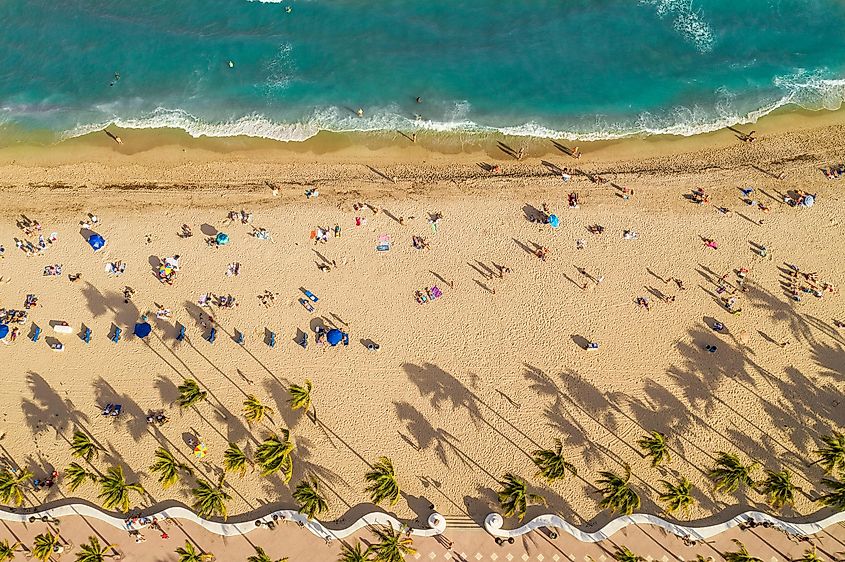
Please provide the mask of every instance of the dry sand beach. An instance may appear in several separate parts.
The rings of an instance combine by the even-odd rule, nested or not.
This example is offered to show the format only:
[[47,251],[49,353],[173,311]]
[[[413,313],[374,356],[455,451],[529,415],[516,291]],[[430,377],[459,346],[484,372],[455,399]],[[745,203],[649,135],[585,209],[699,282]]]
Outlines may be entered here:
[[[0,307],[21,309],[28,293],[39,298],[16,340],[3,346],[2,449],[6,458],[42,478],[74,461],[68,444],[75,429],[86,431],[106,449],[93,464],[101,471],[116,464],[149,492],[134,502],[140,507],[169,500],[190,504],[190,479],[164,491],[149,470],[156,447],[163,446],[216,482],[228,442],[237,442],[251,454],[269,430],[288,427],[295,445],[291,484],[274,477],[228,475],[230,517],[271,504],[296,508],[290,490],[309,473],[322,480],[329,508],[325,521],[366,510],[365,471],[381,455],[391,457],[404,497],[388,511],[424,522],[432,505],[449,518],[482,520],[496,505],[497,479],[512,471],[549,502],[528,508],[528,517],[551,511],[589,531],[610,520],[594,487],[600,471],[630,468],[645,513],[662,514],[659,480],[691,479],[697,504],[680,519],[719,521],[749,508],[776,513],[754,489],[732,494],[716,492],[706,474],[722,450],[759,463],[752,477],[787,468],[802,491],[782,516],[803,517],[817,512],[823,468],[811,464],[824,436],[845,427],[845,328],[843,247],[845,243],[845,179],[828,180],[820,168],[845,162],[843,115],[836,112],[823,118],[774,117],[757,125],[757,142],[741,143],[730,130],[681,141],[663,138],[579,146],[584,157],[572,159],[547,141],[531,140],[519,162],[485,140],[432,152],[433,140],[358,143],[339,136],[294,146],[238,139],[193,141],[172,133],[120,131],[122,146],[99,134],[47,148],[8,147],[1,150]],[[550,484],[537,476],[531,453],[553,446],[556,438],[579,475]],[[15,246],[22,214],[59,238],[39,255],[30,257]],[[24,506],[58,501],[72,495],[97,503],[98,486],[84,485],[70,495],[60,479],[50,490],[28,491]],[[636,441],[654,429],[668,436],[672,461],[653,469]],[[289,408],[287,386],[311,380],[318,424]],[[836,289],[790,299],[790,263]],[[240,411],[250,393],[276,410],[271,420],[249,427]],[[184,379],[194,379],[209,393],[206,401],[181,412],[175,402]],[[350,335],[350,345],[324,349],[313,342],[316,326],[337,327]],[[739,268],[747,268],[746,292],[737,291],[739,315],[726,311],[718,285],[723,276],[729,292],[737,286]],[[180,269],[172,286],[156,279],[158,258],[180,255]],[[107,246],[95,254],[80,231],[92,212]],[[204,292],[236,297],[234,309],[200,308],[197,300]],[[789,207],[782,199],[798,189],[817,196],[812,208]],[[149,312],[154,331],[145,341],[131,336],[132,324]],[[560,228],[529,221],[544,205],[561,219]],[[420,305],[414,292],[436,285],[444,296]],[[198,462],[186,441],[199,435],[210,453]],[[163,409],[171,421],[160,428],[146,423],[146,412]],[[225,220],[230,210],[253,212],[252,226]],[[299,303],[304,288],[320,297],[311,314]],[[769,212],[744,204],[741,190],[749,187]],[[215,249],[205,241],[218,230],[229,234],[230,243]],[[69,322],[75,333],[61,336],[49,328],[54,319]],[[118,260],[127,264],[123,275],[108,275],[103,267]],[[124,406],[117,419],[99,415],[110,402]],[[578,170],[567,183],[551,170],[554,166]],[[331,231],[325,244],[309,238],[318,226]],[[217,323],[217,340],[209,344],[207,314]],[[37,344],[27,339],[33,322],[44,330]],[[273,241],[252,237],[252,227],[268,229]],[[690,194],[701,187],[710,203],[696,204]],[[414,249],[412,236],[424,236],[430,249]],[[51,264],[62,264],[62,276],[42,275]],[[76,335],[84,325],[93,331],[89,345]],[[392,240],[389,252],[375,250],[385,234]],[[108,340],[115,325],[124,331],[119,344]],[[172,309],[171,319],[154,319],[158,308]],[[267,290],[277,296],[268,307],[258,298]],[[307,350],[296,344],[303,331],[310,336]],[[65,345],[61,353],[50,350],[50,337]],[[568,208],[569,193],[578,195],[579,209]],[[231,263],[240,263],[240,275],[225,275]],[[274,349],[264,343],[270,330],[277,336]],[[180,237],[181,225],[190,225],[193,237]],[[549,248],[544,262],[534,254],[538,247]],[[186,340],[176,341],[179,324],[186,327]],[[126,286],[135,290],[130,303],[123,301]],[[442,214],[435,233],[428,221]]]

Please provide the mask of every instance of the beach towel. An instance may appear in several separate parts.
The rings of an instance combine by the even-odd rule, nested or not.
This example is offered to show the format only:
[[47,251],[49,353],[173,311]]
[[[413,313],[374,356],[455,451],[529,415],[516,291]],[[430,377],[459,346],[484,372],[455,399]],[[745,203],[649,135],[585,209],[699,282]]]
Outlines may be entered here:
[[379,251],[389,251],[391,247],[390,235],[384,234],[379,236],[376,248],[378,252]]

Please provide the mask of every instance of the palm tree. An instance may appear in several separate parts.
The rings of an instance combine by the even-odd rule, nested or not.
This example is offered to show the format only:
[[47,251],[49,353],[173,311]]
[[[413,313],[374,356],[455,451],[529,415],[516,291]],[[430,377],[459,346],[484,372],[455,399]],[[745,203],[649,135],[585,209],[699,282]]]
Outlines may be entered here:
[[640,448],[644,450],[646,456],[651,458],[651,464],[654,468],[659,465],[664,461],[671,462],[671,458],[668,447],[667,439],[665,435],[657,431],[652,431],[647,435],[641,437],[637,442]]
[[214,555],[210,553],[201,553],[196,549],[192,543],[186,540],[184,547],[178,547],[175,552],[179,555],[179,562],[208,562],[214,559]]
[[338,562],[370,562],[369,556],[371,551],[369,547],[363,550],[362,550],[360,542],[356,542],[354,546],[344,543],[342,546],[342,550]]
[[636,491],[631,487],[629,483],[631,475],[630,466],[626,464],[624,466],[625,473],[624,477],[616,474],[610,471],[604,471],[599,473],[601,477],[597,482],[600,486],[599,490],[603,497],[599,504],[602,509],[609,509],[611,513],[618,512],[624,515],[629,515],[639,508],[641,504],[640,498]]
[[306,516],[309,520],[314,518],[327,510],[327,503],[319,488],[319,481],[315,478],[302,480],[296,487],[292,495],[294,500],[299,503],[299,511]]
[[[80,551],[76,556],[76,562],[103,562],[108,558],[117,558],[119,555],[115,544],[101,545],[97,537],[90,535],[88,543],[80,545]],[[111,550],[112,554],[107,553]]]
[[265,551],[261,547],[255,546],[256,555],[252,555],[247,558],[247,562],[287,562],[289,558],[285,557],[280,559],[274,560],[267,555]]
[[842,479],[823,478],[821,482],[831,490],[820,497],[817,501],[823,505],[836,509],[840,511],[845,511],[845,477],[841,478]]
[[734,552],[729,552],[723,553],[723,556],[727,562],[762,562],[762,560],[756,557],[750,555],[743,543],[736,539],[731,540],[738,546],[738,550]]
[[258,446],[255,456],[257,462],[261,467],[261,476],[267,476],[281,471],[284,481],[289,482],[292,475],[292,463],[291,454],[294,448],[294,444],[290,439],[290,432],[286,429],[281,429],[281,437],[277,434],[271,434]]
[[658,498],[666,504],[665,511],[671,515],[681,508],[686,514],[696,501],[692,495],[693,484],[685,477],[680,477],[677,484],[673,484],[665,480],[658,481],[666,488],[664,492],[659,493]]
[[368,484],[364,490],[369,493],[372,502],[377,505],[386,499],[391,506],[396,504],[400,497],[400,489],[391,460],[387,457],[382,456],[378,458],[372,469],[365,474],[365,480]]
[[398,531],[394,530],[391,526],[374,527],[372,531],[380,541],[371,547],[377,561],[382,562],[401,562],[406,555],[414,555],[416,551],[413,547],[413,542],[411,538]]
[[644,558],[640,556],[635,554],[625,546],[619,546],[613,554],[614,559],[619,562],[645,562]]
[[251,463],[242,449],[235,443],[229,443],[229,447],[224,452],[224,461],[223,465],[225,471],[230,472],[237,473],[240,477],[244,476],[248,467],[251,467]]
[[0,498],[6,504],[12,503],[16,506],[20,506],[23,502],[24,498],[24,487],[34,475],[30,472],[23,469],[13,470],[8,467],[0,470]]
[[113,466],[108,468],[106,475],[100,478],[101,492],[97,497],[103,501],[103,506],[107,509],[117,508],[124,513],[128,512],[130,505],[130,499],[129,492],[144,493],[143,487],[138,483],[127,483],[124,474],[122,466]]
[[101,449],[93,440],[89,435],[80,430],[75,430],[72,437],[71,447],[72,455],[81,458],[90,463],[99,453]]
[[784,470],[777,472],[766,470],[766,477],[763,481],[759,483],[759,492],[766,496],[767,503],[776,509],[780,509],[786,505],[794,505],[794,492],[801,489],[795,486],[791,479],[792,475],[788,470]]
[[231,496],[227,492],[223,490],[224,479],[222,477],[216,487],[205,480],[198,478],[196,487],[191,490],[194,500],[192,507],[199,517],[206,518],[217,515],[222,516],[224,520],[227,519],[227,509],[226,502],[231,500]]
[[816,548],[817,547],[813,546],[805,551],[802,557],[793,559],[792,562],[822,562],[822,559],[817,556],[816,552]]
[[4,538],[0,543],[0,562],[9,562],[14,559],[15,555],[18,551],[18,547],[22,546],[20,542],[16,542],[11,544]]
[[845,472],[845,434],[838,432],[834,432],[830,435],[822,437],[822,441],[824,446],[815,452],[820,458],[812,464],[820,463],[825,472],[829,474],[835,471]]
[[[311,397],[312,384],[310,380],[305,379],[303,386],[291,384],[288,389],[290,396],[289,402],[292,410],[304,409],[307,416],[309,407],[312,405],[312,395]],[[313,418],[316,422],[316,408],[314,408],[313,414]]]
[[58,536],[49,532],[37,535],[34,539],[34,544],[32,552],[32,556],[36,559],[42,562],[47,562],[56,552],[59,542]]
[[562,445],[560,439],[555,439],[555,446],[554,450],[547,449],[537,450],[532,453],[532,459],[539,469],[536,476],[542,476],[550,482],[566,477],[567,471],[573,475],[577,475],[577,471],[574,465],[568,462],[562,454]]
[[73,492],[87,481],[96,482],[98,478],[96,474],[87,470],[77,463],[76,462],[72,462],[65,468],[64,475],[67,481],[68,491]]
[[243,415],[250,425],[261,422],[265,416],[271,415],[274,413],[271,407],[264,405],[255,395],[249,394],[243,402]]
[[159,447],[155,452],[155,461],[149,468],[151,472],[158,474],[158,481],[162,486],[163,489],[167,489],[179,480],[179,472],[183,471],[189,475],[193,475],[193,469],[186,464],[178,461],[175,456],[163,447]]
[[207,392],[200,389],[198,383],[192,379],[186,379],[182,384],[178,386],[179,396],[176,401],[181,409],[192,407],[207,398]]
[[734,493],[742,486],[753,487],[754,482],[750,475],[760,463],[752,463],[748,465],[744,465],[739,457],[735,454],[724,452],[718,452],[718,457],[716,462],[716,466],[708,472],[708,476],[715,482],[715,489],[727,493]]
[[511,473],[506,473],[503,478],[499,483],[503,487],[497,494],[500,505],[502,507],[505,517],[517,516],[519,520],[523,519],[529,503],[537,503],[546,504],[545,499],[540,495],[528,493],[525,481],[521,478]]

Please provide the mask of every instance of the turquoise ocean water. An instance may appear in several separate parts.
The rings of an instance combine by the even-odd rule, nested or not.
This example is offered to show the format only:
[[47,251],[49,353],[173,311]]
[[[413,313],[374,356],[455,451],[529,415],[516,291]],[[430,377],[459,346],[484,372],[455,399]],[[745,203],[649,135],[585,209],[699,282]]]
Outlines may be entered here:
[[[506,134],[593,139],[657,133],[691,134],[751,121],[782,106],[837,110],[845,96],[845,2],[838,0],[492,0],[288,0],[281,2],[237,0],[4,0],[0,7],[0,134],[7,141],[23,131],[39,131],[48,141],[83,134],[113,123],[123,128],[177,127],[195,136],[248,135],[283,140],[303,140],[321,131],[500,131]],[[363,107],[363,118],[353,112]]]

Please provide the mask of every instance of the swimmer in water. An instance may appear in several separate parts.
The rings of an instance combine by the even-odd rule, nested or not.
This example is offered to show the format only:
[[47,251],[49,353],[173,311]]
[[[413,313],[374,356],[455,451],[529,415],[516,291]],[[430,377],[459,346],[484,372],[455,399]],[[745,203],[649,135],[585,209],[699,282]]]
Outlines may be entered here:
[[363,109],[362,108],[358,108],[356,112],[357,116],[359,117],[363,117],[364,113]]
[[234,62],[231,60],[229,60],[228,63],[228,67],[230,68],[234,68]]
[[285,7],[285,13],[291,13],[292,11],[292,7],[290,6]]
[[421,102],[422,104],[422,98],[418,96],[417,98],[416,96],[416,103],[420,104]]

